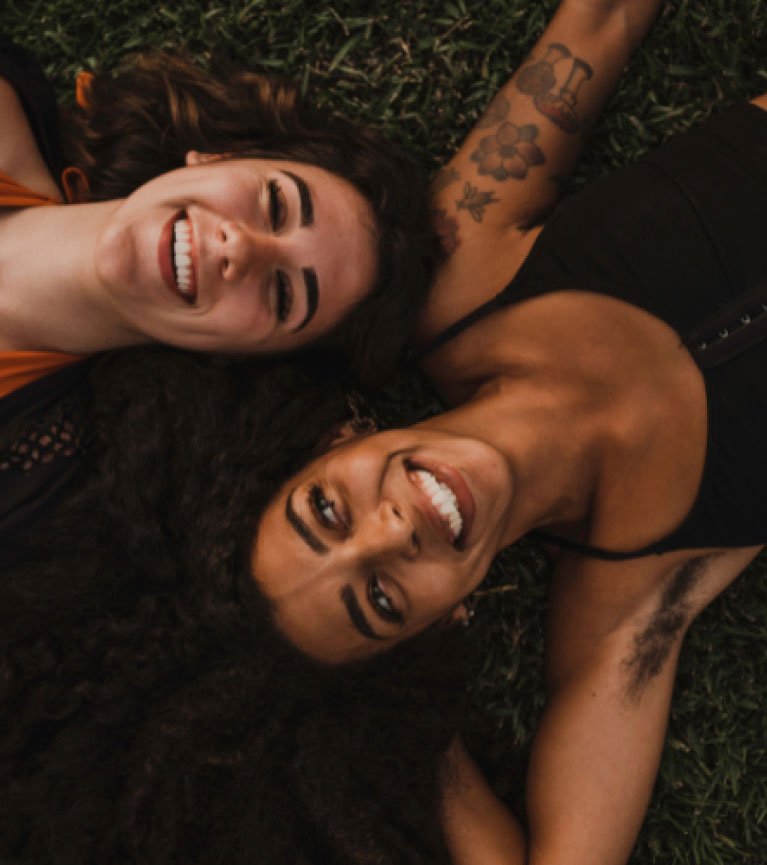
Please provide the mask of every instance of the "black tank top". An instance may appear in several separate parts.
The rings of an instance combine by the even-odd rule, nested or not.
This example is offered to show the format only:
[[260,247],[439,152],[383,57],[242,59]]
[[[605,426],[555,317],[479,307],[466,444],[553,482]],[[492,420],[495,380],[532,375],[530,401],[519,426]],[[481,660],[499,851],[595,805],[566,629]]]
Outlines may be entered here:
[[515,278],[495,297],[447,329],[420,353],[424,357],[499,307],[560,290],[574,289],[592,291],[626,301],[656,316],[676,330],[698,364],[705,381],[708,415],[706,459],[696,499],[684,521],[667,536],[637,551],[609,551],[536,531],[538,537],[594,557],[618,560],[681,549],[709,547],[740,547],[767,543],[767,112],[749,104],[733,107],[644,156],[641,160],[597,181],[562,202],[540,234]]

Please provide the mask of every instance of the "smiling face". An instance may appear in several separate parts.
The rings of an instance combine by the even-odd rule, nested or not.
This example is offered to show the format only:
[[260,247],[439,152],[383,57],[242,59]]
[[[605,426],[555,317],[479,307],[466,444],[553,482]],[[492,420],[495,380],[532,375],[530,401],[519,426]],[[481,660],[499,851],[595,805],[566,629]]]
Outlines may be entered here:
[[252,572],[262,591],[274,602],[277,624],[297,647],[316,659],[330,663],[350,661],[383,650],[442,619],[462,614],[462,600],[480,583],[494,556],[504,545],[513,488],[507,462],[499,452],[485,442],[428,428],[428,423],[416,427],[374,434],[337,446],[307,466],[281,489],[262,516],[252,554]]
[[248,352],[270,352],[297,349],[326,334],[372,288],[376,270],[376,245],[372,212],[360,194],[346,181],[316,166],[258,159],[222,159],[189,154],[189,166],[159,176],[138,189],[118,206],[97,242],[95,265],[98,283],[119,319],[137,335],[137,341],[155,340],[191,349]]

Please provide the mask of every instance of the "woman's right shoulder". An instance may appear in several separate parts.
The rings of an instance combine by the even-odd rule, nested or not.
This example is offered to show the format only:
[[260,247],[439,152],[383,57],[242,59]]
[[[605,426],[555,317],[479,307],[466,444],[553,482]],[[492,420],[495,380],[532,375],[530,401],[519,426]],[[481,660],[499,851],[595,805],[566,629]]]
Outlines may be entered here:
[[61,196],[58,186],[50,173],[39,149],[32,129],[19,97],[13,85],[6,79],[0,77],[0,115],[4,120],[0,134],[0,170],[24,186],[58,200]]

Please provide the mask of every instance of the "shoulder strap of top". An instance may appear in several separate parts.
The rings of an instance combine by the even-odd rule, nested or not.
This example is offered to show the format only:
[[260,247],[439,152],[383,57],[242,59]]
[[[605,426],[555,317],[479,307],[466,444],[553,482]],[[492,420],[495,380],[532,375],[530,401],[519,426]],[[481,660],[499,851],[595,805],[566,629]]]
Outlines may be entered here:
[[424,346],[413,353],[413,360],[419,362],[483,318],[495,310],[503,306],[502,297],[503,291],[458,320],[444,330]]
[[638,558],[660,552],[657,542],[635,551],[614,551],[569,540],[541,530],[535,530],[528,535],[539,541],[557,546],[561,548],[573,551],[585,556],[606,561],[623,561]]

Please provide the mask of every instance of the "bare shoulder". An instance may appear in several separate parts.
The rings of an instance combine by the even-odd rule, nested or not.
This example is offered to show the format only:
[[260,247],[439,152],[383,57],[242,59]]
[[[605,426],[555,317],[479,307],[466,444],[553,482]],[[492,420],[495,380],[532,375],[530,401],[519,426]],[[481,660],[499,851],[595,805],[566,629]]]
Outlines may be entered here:
[[5,79],[0,79],[0,114],[4,119],[0,140],[0,169],[19,182],[37,191],[57,199],[61,197],[56,184],[51,176],[39,151],[32,131],[21,103],[13,87]]

